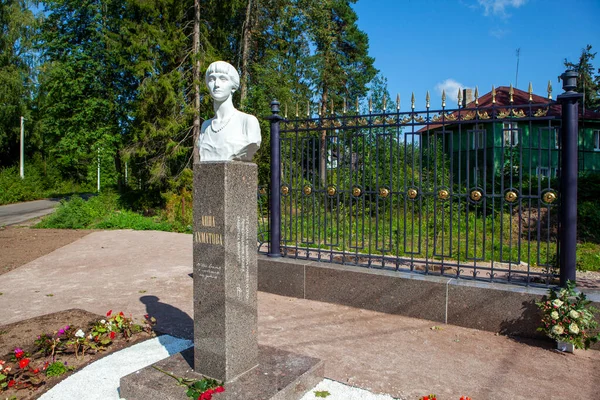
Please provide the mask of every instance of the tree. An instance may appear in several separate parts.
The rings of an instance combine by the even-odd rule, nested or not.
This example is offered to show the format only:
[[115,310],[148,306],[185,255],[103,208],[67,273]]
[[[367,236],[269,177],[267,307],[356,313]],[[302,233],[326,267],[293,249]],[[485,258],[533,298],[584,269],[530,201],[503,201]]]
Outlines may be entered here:
[[579,75],[577,82],[577,86],[576,90],[580,93],[584,94],[584,100],[583,104],[584,108],[589,110],[600,111],[600,68],[595,69],[592,63],[596,55],[595,51],[592,54],[592,46],[588,44],[582,51],[578,63],[569,62],[566,58],[564,62],[565,67],[577,71]]
[[[108,35],[119,31],[120,2],[109,0],[50,0],[46,2],[47,17],[42,26],[40,44],[43,60],[41,68],[38,118],[45,142],[49,147],[49,156],[65,176],[81,181],[94,181],[96,173],[96,158],[100,156],[108,160],[118,160],[121,137],[124,128],[125,110],[121,106],[123,95],[121,85],[122,80],[117,60]],[[112,168],[109,175],[114,182],[116,168]]]
[[36,27],[36,19],[29,7],[29,2],[25,0],[0,0],[0,61],[0,166],[10,166],[19,158],[20,117],[24,116],[28,121],[33,93],[33,58],[31,50],[32,42]]
[[[312,57],[313,71],[313,85],[319,97],[321,113],[325,114],[331,101],[340,105],[343,98],[354,98],[358,96],[364,96],[367,90],[367,85],[374,77],[377,72],[373,65],[374,59],[368,55],[368,36],[359,29],[356,23],[358,17],[350,5],[357,0],[328,0],[316,2],[312,0],[305,0],[305,8],[309,23],[309,34],[314,44],[315,51]],[[320,180],[325,183],[326,157],[326,130],[321,133],[320,148]]]

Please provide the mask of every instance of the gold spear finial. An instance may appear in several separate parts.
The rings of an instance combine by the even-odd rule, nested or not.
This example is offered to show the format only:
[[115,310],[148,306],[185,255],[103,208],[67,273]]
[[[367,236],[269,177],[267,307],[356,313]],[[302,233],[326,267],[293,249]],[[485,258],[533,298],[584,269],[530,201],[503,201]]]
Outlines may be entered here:
[[529,94],[529,102],[532,102],[533,100],[532,95],[533,93],[532,84],[533,83],[529,82],[528,92]]
[[287,119],[288,117],[288,105],[286,101],[284,108],[284,118]]
[[426,108],[429,108],[430,106],[430,95],[429,91],[427,91],[426,96]]
[[460,109],[460,107],[462,103],[462,91],[459,87],[458,92],[457,100],[458,102],[458,106]]
[[299,106],[297,101],[296,103],[296,111],[295,115],[297,119],[299,116]]
[[496,102],[496,90],[493,84],[492,87],[492,104],[495,104]]
[[400,96],[398,92],[396,100],[396,105],[397,111],[400,111]]
[[415,110],[415,99],[414,92],[412,92],[411,99],[411,109]]
[[547,91],[548,95],[548,99],[552,99],[552,85],[550,79],[548,82]]
[[476,86],[474,95],[475,99],[475,104],[476,106],[479,105],[478,97],[479,97],[478,87]]
[[446,104],[446,97],[445,90],[443,90],[442,93],[442,107],[445,108]]
[[333,115],[334,113],[334,101],[332,98],[331,103],[331,107],[330,112],[331,110],[330,114]]
[[514,94],[514,90],[512,84],[510,84],[509,91],[509,102],[512,103],[514,102],[513,96]]

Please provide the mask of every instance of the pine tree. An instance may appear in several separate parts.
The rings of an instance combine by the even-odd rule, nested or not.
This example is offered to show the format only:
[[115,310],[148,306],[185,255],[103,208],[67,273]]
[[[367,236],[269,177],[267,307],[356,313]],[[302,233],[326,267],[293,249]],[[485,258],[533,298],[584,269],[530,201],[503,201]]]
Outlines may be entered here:
[[566,58],[564,62],[565,67],[575,70],[579,74],[578,78],[576,91],[584,95],[584,100],[583,105],[585,109],[596,111],[600,111],[600,68],[595,69],[592,63],[596,55],[595,51],[592,53],[592,45],[587,45],[582,51],[578,63],[569,62]]

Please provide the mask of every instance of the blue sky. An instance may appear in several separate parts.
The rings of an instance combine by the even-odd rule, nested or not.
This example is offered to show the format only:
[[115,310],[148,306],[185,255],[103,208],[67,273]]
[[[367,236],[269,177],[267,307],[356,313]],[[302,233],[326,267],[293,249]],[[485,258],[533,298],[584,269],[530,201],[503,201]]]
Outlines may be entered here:
[[556,79],[564,70],[564,58],[576,62],[586,44],[591,44],[598,53],[594,62],[596,68],[600,67],[600,0],[358,0],[354,7],[358,17],[358,27],[369,35],[370,55],[375,58],[375,65],[387,79],[389,91],[394,98],[398,92],[402,100],[402,110],[408,110],[411,93],[415,93],[417,110],[425,108],[425,91],[430,90],[432,108],[441,107],[441,89],[446,87],[448,107],[455,107],[457,87],[479,87],[480,96],[491,90],[491,86],[516,85],[516,49],[520,48],[518,88],[527,90],[530,80],[535,94],[545,96],[548,79],[553,85],[553,98],[562,92],[562,85]]

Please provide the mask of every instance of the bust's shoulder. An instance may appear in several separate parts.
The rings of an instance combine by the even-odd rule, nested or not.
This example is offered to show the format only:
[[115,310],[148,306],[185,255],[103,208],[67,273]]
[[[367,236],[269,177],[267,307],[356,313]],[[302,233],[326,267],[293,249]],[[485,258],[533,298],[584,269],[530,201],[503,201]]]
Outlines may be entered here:
[[242,112],[238,110],[239,117],[245,122],[251,124],[258,124],[258,119],[253,115]]

